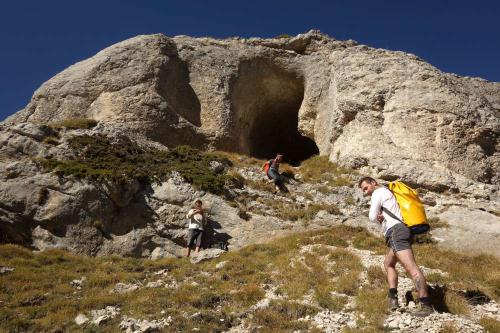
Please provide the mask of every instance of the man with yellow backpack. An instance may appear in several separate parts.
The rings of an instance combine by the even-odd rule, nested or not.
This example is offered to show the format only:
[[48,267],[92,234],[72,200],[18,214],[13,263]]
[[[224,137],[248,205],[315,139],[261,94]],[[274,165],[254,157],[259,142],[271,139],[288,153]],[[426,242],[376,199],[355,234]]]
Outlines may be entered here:
[[379,185],[377,181],[370,177],[363,177],[358,184],[364,195],[371,196],[369,217],[370,221],[379,224],[389,250],[385,258],[384,263],[389,287],[388,304],[390,309],[395,311],[399,306],[397,294],[398,277],[396,267],[397,261],[402,265],[414,283],[420,299],[420,308],[412,314],[416,316],[424,317],[434,312],[431,304],[425,277],[416,263],[411,246],[414,234],[425,232],[429,230],[429,226],[426,221],[425,213],[423,206],[414,190],[400,182],[389,183],[389,188]]

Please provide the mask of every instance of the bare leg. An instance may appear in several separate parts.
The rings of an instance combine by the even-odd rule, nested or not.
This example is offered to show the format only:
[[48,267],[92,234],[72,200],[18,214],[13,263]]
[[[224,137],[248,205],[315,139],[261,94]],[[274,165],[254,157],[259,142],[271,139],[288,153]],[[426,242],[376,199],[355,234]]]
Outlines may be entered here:
[[198,246],[196,246],[195,251],[197,253],[199,253],[200,249],[200,247]]
[[417,265],[412,251],[410,248],[405,250],[399,251],[396,254],[398,261],[402,264],[406,271],[410,276],[414,283],[417,291],[420,298],[429,296],[426,281],[424,276],[420,269]]
[[191,250],[189,246],[186,248],[186,257],[189,257],[190,256],[190,252]]
[[389,248],[389,251],[386,256],[384,262],[384,266],[386,271],[389,288],[397,288],[398,282],[398,277],[397,272],[395,267],[398,260],[393,250]]

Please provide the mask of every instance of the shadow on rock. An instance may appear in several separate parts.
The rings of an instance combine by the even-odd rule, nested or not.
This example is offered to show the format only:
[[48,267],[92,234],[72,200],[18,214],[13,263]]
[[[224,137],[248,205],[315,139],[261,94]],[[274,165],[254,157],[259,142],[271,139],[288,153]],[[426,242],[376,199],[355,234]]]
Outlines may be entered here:
[[211,218],[208,218],[207,224],[205,228],[202,247],[205,248],[219,247],[220,244],[228,244],[229,239],[233,238],[229,234],[219,231],[223,226],[217,221]]

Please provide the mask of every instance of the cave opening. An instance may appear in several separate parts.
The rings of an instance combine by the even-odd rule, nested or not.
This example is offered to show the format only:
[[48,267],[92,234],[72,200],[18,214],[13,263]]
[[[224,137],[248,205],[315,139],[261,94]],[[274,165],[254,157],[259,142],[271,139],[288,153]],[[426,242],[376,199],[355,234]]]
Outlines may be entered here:
[[301,134],[298,129],[298,113],[304,97],[304,89],[303,78],[292,71],[286,70],[264,59],[254,59],[240,64],[239,74],[232,93],[232,104],[235,117],[233,133],[240,145],[236,148],[240,152],[257,158],[266,159],[272,158],[278,153],[283,154],[285,162],[295,165],[308,158],[320,152],[314,140]]

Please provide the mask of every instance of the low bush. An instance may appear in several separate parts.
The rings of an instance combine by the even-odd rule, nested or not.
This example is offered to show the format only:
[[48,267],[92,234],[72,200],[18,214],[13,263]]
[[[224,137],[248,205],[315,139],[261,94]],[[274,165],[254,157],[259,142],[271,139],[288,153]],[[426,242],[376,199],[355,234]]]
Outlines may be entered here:
[[65,160],[47,159],[38,160],[46,170],[50,170],[61,176],[72,176],[100,181],[105,179],[117,182],[133,179],[144,181],[160,181],[170,176],[172,172],[177,171],[187,181],[203,190],[217,194],[222,194],[228,176],[213,171],[210,167],[210,162],[218,159],[214,155],[202,152],[187,146],[179,146],[167,151],[151,149],[143,149],[126,137],[112,143],[111,138],[101,135],[92,136],[86,135],[72,137],[69,141],[69,147],[74,151],[74,158]]

